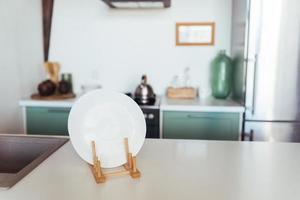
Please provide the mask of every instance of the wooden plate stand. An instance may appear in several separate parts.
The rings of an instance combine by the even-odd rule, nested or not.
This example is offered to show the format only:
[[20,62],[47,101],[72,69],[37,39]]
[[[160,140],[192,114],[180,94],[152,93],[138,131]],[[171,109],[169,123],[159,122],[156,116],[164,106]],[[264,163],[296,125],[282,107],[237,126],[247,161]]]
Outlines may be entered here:
[[96,146],[95,141],[92,141],[93,164],[91,167],[92,172],[94,176],[95,180],[98,184],[100,183],[104,183],[108,177],[112,177],[125,175],[129,175],[134,179],[139,178],[141,175],[140,171],[137,169],[136,158],[136,157],[131,155],[133,154],[129,152],[128,139],[129,138],[125,138],[124,141],[126,155],[127,159],[127,163],[123,165],[124,169],[122,170],[111,172],[104,172],[103,168],[101,168],[101,163],[96,153]]

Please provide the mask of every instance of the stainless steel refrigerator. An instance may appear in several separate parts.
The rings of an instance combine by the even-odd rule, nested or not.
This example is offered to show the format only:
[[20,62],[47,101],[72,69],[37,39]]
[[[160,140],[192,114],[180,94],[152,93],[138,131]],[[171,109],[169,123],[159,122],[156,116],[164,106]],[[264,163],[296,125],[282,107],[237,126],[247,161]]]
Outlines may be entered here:
[[232,35],[232,55],[235,62],[235,80],[233,96],[244,103],[246,108],[243,140],[264,141],[295,142],[300,142],[300,0],[233,0]]

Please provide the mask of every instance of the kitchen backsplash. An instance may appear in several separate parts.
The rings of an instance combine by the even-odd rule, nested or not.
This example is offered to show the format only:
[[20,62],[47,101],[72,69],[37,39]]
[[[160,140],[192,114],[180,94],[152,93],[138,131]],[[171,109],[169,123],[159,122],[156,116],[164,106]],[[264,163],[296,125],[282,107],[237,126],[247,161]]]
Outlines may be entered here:
[[[231,17],[231,0],[188,0],[173,0],[171,9],[143,10],[111,10],[99,0],[84,1],[80,0],[55,1],[50,50],[50,60],[60,62],[62,66],[62,72],[69,72],[73,74],[75,92],[80,92],[81,86],[87,84],[100,84],[105,88],[120,91],[134,91],[144,73],[148,75],[149,82],[153,87],[156,93],[161,94],[165,92],[165,88],[171,83],[173,76],[182,74],[185,67],[191,67],[191,85],[204,88],[209,87],[209,63],[221,48],[230,51]],[[205,22],[212,21],[216,23],[216,46],[190,47],[175,47],[175,22]]]

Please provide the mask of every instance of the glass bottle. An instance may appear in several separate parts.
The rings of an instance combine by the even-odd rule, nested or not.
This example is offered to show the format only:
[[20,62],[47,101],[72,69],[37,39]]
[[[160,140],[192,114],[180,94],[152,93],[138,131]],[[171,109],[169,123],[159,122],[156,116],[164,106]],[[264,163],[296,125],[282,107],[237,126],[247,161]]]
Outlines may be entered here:
[[69,83],[71,88],[70,91],[73,92],[73,87],[72,74],[70,73],[65,73],[61,74],[61,80],[64,81],[68,82]]
[[232,62],[231,58],[226,55],[226,50],[221,50],[211,64],[211,80],[212,94],[215,98],[222,99],[226,99],[229,95],[231,91],[232,83],[232,70],[233,72]]

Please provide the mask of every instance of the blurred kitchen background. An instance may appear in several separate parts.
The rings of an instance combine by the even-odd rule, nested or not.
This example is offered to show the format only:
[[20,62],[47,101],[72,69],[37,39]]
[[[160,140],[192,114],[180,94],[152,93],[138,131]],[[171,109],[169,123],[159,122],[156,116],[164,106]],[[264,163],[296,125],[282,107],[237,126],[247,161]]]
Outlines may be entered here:
[[[1,26],[0,37],[0,82],[0,115],[0,133],[28,133],[28,129],[39,122],[27,117],[37,116],[34,111],[26,108],[50,106],[28,100],[33,93],[37,93],[37,85],[48,78],[43,65],[45,61],[58,62],[61,68],[60,73],[67,73],[72,75],[73,92],[78,96],[87,88],[95,88],[99,87],[124,93],[134,93],[143,75],[147,75],[147,80],[157,97],[156,105],[159,121],[160,137],[167,138],[281,141],[300,141],[299,96],[300,29],[299,2],[295,0],[264,0],[183,0],[161,1],[171,3],[165,8],[154,8],[115,9],[108,6],[112,1],[88,0],[46,0],[42,1],[30,0],[12,0],[8,1],[0,1],[0,22]],[[213,23],[215,27],[212,45],[196,45],[182,46],[176,45],[176,24],[182,22],[199,23]],[[230,75],[230,93],[222,101],[212,97],[212,85],[211,80],[213,63],[221,51],[231,58]],[[197,99],[177,101],[167,98],[167,88],[179,86],[193,88],[192,93],[196,91]],[[181,127],[194,127],[184,136],[176,135],[176,118],[183,123]],[[224,129],[224,136],[211,137],[204,134],[212,133],[218,134]],[[145,117],[153,116],[146,112]],[[142,5],[133,3],[129,6]],[[226,136],[227,132],[235,135]],[[67,103],[68,109],[73,105]],[[220,126],[218,130],[211,127]],[[68,120],[66,114],[63,120]],[[168,131],[174,135],[168,136]]]

